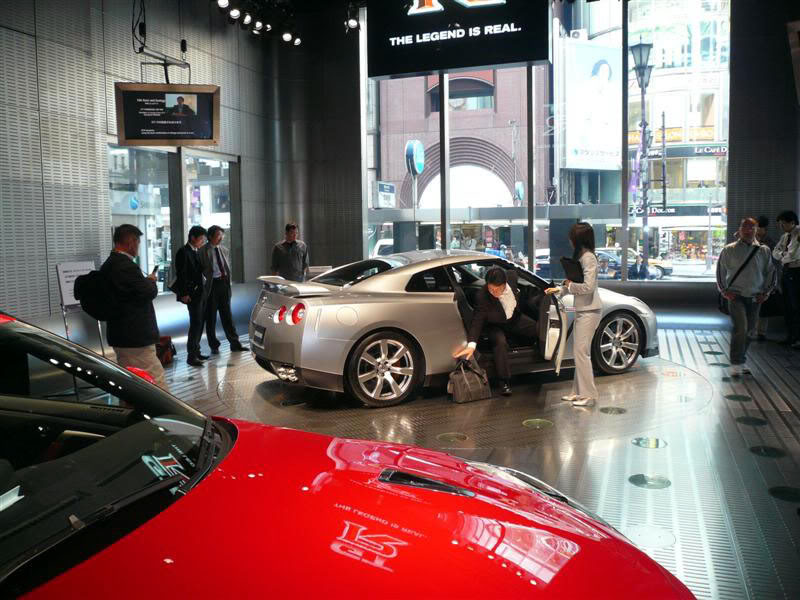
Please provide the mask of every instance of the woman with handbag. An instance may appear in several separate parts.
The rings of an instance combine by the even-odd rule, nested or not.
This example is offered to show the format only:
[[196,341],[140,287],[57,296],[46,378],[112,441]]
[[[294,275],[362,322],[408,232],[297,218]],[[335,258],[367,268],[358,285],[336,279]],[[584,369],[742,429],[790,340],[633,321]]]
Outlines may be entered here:
[[598,263],[595,253],[594,231],[590,223],[580,222],[572,226],[568,234],[569,240],[574,250],[573,259],[579,262],[583,272],[583,282],[575,282],[566,280],[562,286],[547,289],[546,294],[573,295],[575,312],[573,349],[576,369],[571,393],[561,399],[571,402],[573,406],[588,406],[596,401],[598,394],[595,384],[591,356],[591,346],[594,335],[601,319],[602,303],[597,290],[597,277]]

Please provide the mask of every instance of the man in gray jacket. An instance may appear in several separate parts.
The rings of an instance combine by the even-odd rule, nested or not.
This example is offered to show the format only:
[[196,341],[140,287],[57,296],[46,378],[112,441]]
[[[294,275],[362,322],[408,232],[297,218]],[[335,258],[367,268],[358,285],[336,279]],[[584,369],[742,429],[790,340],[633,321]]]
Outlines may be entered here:
[[758,312],[758,308],[769,296],[775,286],[775,269],[768,246],[760,244],[755,237],[757,225],[756,219],[749,217],[742,220],[738,232],[738,239],[724,248],[721,253],[717,265],[717,283],[719,291],[727,301],[733,328],[730,350],[731,376],[736,377],[751,373],[746,366],[746,354],[749,343],[748,333],[754,325]]

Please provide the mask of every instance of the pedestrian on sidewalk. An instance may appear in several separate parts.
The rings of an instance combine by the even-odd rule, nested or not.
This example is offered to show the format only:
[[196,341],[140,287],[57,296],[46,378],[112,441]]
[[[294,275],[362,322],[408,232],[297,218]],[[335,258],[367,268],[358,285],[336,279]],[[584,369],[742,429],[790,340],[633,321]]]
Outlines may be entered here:
[[787,336],[781,343],[800,350],[800,228],[797,214],[792,211],[783,211],[777,218],[777,222],[784,233],[773,251],[773,257],[781,263],[782,274],[781,279],[781,285],[784,302],[784,317],[786,322]]

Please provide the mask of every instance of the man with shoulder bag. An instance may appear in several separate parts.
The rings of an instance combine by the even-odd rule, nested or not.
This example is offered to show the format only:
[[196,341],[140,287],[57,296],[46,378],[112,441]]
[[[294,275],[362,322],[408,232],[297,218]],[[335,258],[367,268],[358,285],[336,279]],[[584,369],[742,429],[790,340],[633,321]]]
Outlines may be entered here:
[[720,310],[730,315],[733,326],[730,349],[731,377],[737,377],[751,372],[746,365],[746,355],[749,344],[749,332],[753,327],[758,314],[758,308],[769,296],[775,286],[775,269],[769,248],[759,243],[755,238],[757,223],[756,219],[749,217],[742,220],[738,232],[738,239],[724,248],[721,253],[717,265],[717,284],[721,297]]

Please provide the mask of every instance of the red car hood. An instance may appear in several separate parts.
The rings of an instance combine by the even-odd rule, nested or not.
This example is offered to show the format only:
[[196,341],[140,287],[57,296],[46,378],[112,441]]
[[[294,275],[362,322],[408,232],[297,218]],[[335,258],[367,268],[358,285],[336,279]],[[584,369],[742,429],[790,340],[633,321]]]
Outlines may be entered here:
[[[690,592],[673,576],[614,532],[558,501],[528,490],[524,485],[496,478],[445,454],[403,445],[342,439],[237,421],[238,441],[223,462],[193,490],[156,517],[96,555],[30,593],[29,598],[109,598],[185,598],[304,597],[318,594],[336,598],[386,597],[531,598],[693,598]],[[473,497],[380,481],[377,476],[389,467],[472,491]]]

